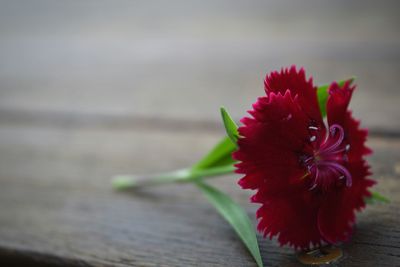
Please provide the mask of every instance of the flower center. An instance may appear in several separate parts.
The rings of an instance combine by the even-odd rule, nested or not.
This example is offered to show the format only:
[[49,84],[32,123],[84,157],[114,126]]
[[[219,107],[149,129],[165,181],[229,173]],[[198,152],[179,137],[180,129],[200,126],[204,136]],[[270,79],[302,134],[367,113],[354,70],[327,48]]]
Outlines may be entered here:
[[[308,171],[307,176],[310,176],[313,180],[310,189],[311,190],[318,188],[326,191],[332,186],[336,184],[344,184],[349,187],[352,185],[352,178],[350,173],[344,165],[348,160],[347,154],[350,149],[350,145],[344,142],[344,129],[339,125],[334,123],[330,128],[324,140],[319,143],[316,135],[313,135],[309,138],[314,150],[313,155],[304,157],[303,163],[306,167]],[[317,133],[318,129],[319,128],[311,126],[309,128],[312,133]]]

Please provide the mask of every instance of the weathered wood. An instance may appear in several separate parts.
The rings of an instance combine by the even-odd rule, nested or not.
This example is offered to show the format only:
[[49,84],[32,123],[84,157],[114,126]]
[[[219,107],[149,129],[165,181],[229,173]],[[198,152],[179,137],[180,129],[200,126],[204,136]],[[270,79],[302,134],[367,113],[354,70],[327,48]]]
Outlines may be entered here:
[[[150,188],[135,194],[113,192],[109,185],[109,176],[120,171],[131,173],[147,173],[183,167],[193,162],[215,142],[220,135],[188,132],[168,132],[152,131],[142,132],[85,128],[46,128],[18,125],[0,126],[1,175],[0,202],[0,253],[9,255],[11,250],[29,259],[54,265],[55,258],[77,267],[82,263],[91,266],[223,266],[254,266],[252,259],[232,230],[219,216],[195,188],[189,185],[174,185],[157,188]],[[371,159],[379,184],[376,189],[392,198],[392,203],[388,205],[371,206],[360,216],[357,231],[351,244],[345,246],[346,257],[342,262],[343,266],[397,266],[400,253],[400,241],[398,221],[399,213],[398,208],[400,187],[397,181],[399,174],[400,141],[375,138],[370,142],[376,153]],[[280,248],[272,241],[259,238],[263,258],[267,266],[299,266],[291,249]],[[237,176],[228,176],[211,182],[229,193],[245,207],[253,219],[256,206],[248,203],[249,192],[239,190],[236,184]]]
[[[359,217],[356,232],[351,243],[344,245],[345,256],[339,266],[400,266],[400,229],[399,225],[400,183],[400,123],[398,79],[400,66],[399,1],[291,1],[283,0],[244,2],[227,0],[192,2],[182,1],[130,2],[100,1],[90,2],[41,0],[37,1],[0,1],[0,266],[9,266],[255,266],[254,261],[228,225],[191,185],[173,185],[125,194],[114,192],[110,186],[109,176],[120,173],[149,174],[186,167],[201,157],[223,134],[218,111],[220,105],[226,106],[236,119],[243,116],[252,103],[262,92],[262,80],[265,72],[294,63],[304,66],[321,83],[356,75],[359,88],[352,103],[356,116],[363,119],[363,125],[370,127],[373,137],[370,142],[376,153],[370,159],[379,185],[375,188],[392,199],[389,205],[370,206]],[[292,250],[278,247],[277,243],[258,237],[265,266],[299,266]],[[240,190],[236,184],[238,177],[233,175],[210,181],[242,204],[253,219],[257,207],[248,203],[250,192]]]
[[63,114],[76,113],[130,115],[190,120],[206,120],[219,121],[218,108],[225,105],[235,118],[240,118],[263,91],[262,81],[266,72],[294,63],[305,66],[319,84],[356,75],[359,86],[353,104],[356,114],[363,119],[365,125],[380,131],[385,130],[397,131],[400,127],[400,115],[397,108],[400,92],[397,88],[400,65],[398,1],[324,1],[324,4],[314,1],[256,1],[249,5],[239,1],[206,1],[196,5],[182,1],[165,4],[162,0],[152,4],[108,1],[87,3],[43,1],[14,1],[2,2],[0,8],[0,71],[1,87],[0,108],[4,110],[58,112]]

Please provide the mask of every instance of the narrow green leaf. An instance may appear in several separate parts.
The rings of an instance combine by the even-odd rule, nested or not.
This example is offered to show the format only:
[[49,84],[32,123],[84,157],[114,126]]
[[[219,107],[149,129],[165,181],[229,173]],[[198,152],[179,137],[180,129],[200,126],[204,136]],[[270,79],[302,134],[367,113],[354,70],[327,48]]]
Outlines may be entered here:
[[221,166],[230,165],[234,164],[235,162],[232,158],[232,154],[236,149],[236,142],[239,135],[237,130],[237,126],[225,109],[222,106],[221,113],[225,128],[227,132],[228,136],[222,139],[208,154],[192,167],[193,170],[200,169],[205,169],[213,167]]
[[193,179],[210,177],[211,176],[217,176],[226,174],[234,172],[235,168],[232,164],[228,164],[230,165],[216,166],[210,168],[202,169],[192,169],[190,175],[189,179],[191,180]]
[[[317,89],[317,94],[319,105],[321,111],[322,117],[325,117],[326,115],[326,106],[329,94],[328,91],[330,84],[326,84],[319,86]],[[350,81],[351,84],[355,79],[355,77],[353,77],[351,78],[346,80],[342,80],[338,82],[339,86],[343,86],[346,81]]]
[[365,198],[365,202],[368,204],[385,203],[389,203],[390,201],[389,199],[377,192],[371,192],[371,196],[367,198]]
[[213,187],[200,181],[199,180],[196,184],[198,187],[209,201],[216,209],[220,214],[233,228],[242,241],[248,249],[251,254],[259,267],[262,267],[263,265],[258,244],[254,227],[251,221],[245,211],[227,195]]
[[231,165],[236,162],[232,159],[231,153],[232,154],[236,149],[236,145],[231,141],[229,137],[224,137],[210,152],[191,168],[194,170],[197,169],[205,169],[213,167],[229,165]]
[[238,127],[229,114],[224,107],[221,107],[220,109],[222,118],[227,134],[234,144],[237,144],[237,141],[239,137],[238,128]]
[[171,183],[178,183],[192,182],[200,178],[205,178],[218,176],[234,172],[235,167],[231,164],[227,165],[217,166],[204,169],[183,169],[172,172],[165,173],[157,175],[149,176],[122,175],[113,176],[112,183],[113,189],[119,190],[123,190],[130,189],[147,186],[161,185]]

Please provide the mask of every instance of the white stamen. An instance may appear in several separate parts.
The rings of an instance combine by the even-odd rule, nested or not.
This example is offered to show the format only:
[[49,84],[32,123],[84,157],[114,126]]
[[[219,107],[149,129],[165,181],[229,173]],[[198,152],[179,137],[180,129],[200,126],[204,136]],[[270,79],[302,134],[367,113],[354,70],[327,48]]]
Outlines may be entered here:
[[314,142],[316,140],[316,136],[311,136],[310,139],[311,142]]
[[345,147],[345,151],[349,151],[350,149],[350,144],[347,144]]
[[312,130],[318,130],[318,127],[312,126],[307,127]]
[[340,176],[339,179],[344,179],[346,177],[344,176]]

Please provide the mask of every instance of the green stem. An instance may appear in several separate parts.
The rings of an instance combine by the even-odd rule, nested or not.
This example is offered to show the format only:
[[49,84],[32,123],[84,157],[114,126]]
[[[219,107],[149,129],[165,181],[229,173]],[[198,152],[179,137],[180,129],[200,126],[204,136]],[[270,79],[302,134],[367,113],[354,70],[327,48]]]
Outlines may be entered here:
[[234,172],[234,165],[226,165],[205,169],[190,168],[178,170],[173,172],[165,173],[159,175],[149,176],[120,175],[113,177],[112,181],[112,185],[115,189],[120,190],[131,189],[141,187],[159,185],[167,184],[172,183],[183,183],[196,181],[197,179],[209,177],[218,176]]
[[192,176],[191,178],[193,179],[206,177],[217,176],[226,174],[234,172],[235,168],[233,165],[225,165],[223,166],[218,166],[210,168],[204,169],[192,169],[191,172]]

